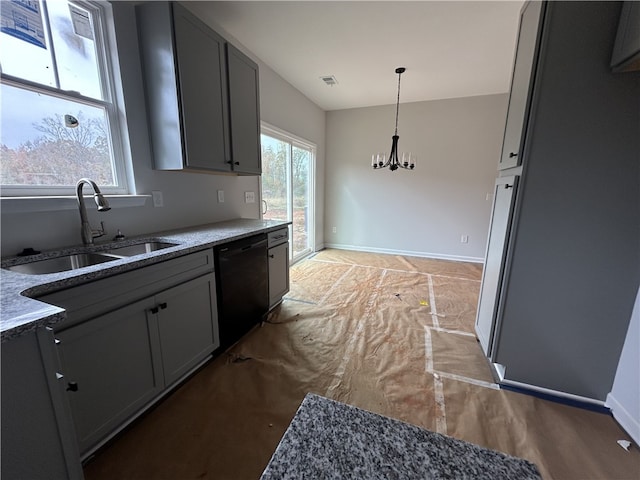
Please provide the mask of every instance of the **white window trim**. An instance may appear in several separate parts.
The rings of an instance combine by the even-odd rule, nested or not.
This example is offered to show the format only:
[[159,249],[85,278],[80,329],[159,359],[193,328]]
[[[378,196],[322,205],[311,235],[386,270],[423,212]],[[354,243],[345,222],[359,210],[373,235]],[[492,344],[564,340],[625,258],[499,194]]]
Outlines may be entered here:
[[[292,264],[308,256],[314,252],[316,248],[315,235],[316,211],[315,207],[316,173],[316,162],[317,148],[316,144],[310,141],[267,123],[261,120],[261,133],[283,141],[300,148],[311,150],[311,158],[309,167],[311,178],[309,189],[309,204],[308,208],[312,209],[314,221],[308,226],[309,250],[311,251],[293,256],[293,248],[291,248],[291,262]],[[262,200],[262,182],[260,182],[260,195]],[[291,226],[289,226],[290,233],[289,237],[291,242],[292,237]]]
[[[147,196],[136,195],[128,126],[126,120],[124,98],[112,7],[108,1],[98,1],[74,0],[74,3],[99,10],[100,21],[95,23],[96,39],[100,46],[98,53],[103,55],[99,65],[105,100],[99,100],[68,92],[63,95],[57,89],[2,74],[3,83],[26,86],[32,90],[71,99],[81,103],[100,105],[105,107],[110,128],[115,177],[118,183],[117,187],[98,185],[107,197],[121,196],[123,200],[115,204],[122,206],[136,206],[145,202]],[[75,201],[75,186],[64,187],[54,186],[1,186],[0,197],[3,212],[18,212],[64,210],[69,200]],[[50,208],[48,203],[56,204],[57,208]],[[22,206],[17,206],[17,202],[23,202]],[[110,125],[115,122],[115,128]],[[141,198],[133,200],[137,196]]]

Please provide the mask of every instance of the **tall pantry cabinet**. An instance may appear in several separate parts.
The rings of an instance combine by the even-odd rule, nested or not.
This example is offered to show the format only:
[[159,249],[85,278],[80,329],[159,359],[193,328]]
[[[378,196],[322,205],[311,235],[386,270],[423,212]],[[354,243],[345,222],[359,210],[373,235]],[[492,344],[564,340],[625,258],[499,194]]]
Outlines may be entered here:
[[612,386],[640,279],[640,79],[639,73],[611,73],[610,64],[622,2],[528,2],[523,6],[505,134],[476,323],[478,337],[502,384],[532,389],[597,403],[603,403]]

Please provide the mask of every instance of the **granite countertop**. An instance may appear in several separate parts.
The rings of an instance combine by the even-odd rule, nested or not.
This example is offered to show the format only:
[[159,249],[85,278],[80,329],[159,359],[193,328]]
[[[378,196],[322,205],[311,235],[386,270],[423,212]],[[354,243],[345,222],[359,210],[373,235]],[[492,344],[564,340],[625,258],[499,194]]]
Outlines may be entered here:
[[[117,242],[100,243],[90,246],[79,245],[50,251],[27,257],[11,257],[2,259],[0,273],[0,334],[2,342],[32,331],[41,326],[50,326],[67,318],[64,309],[38,301],[33,298],[55,291],[142,267],[259,233],[267,233],[292,223],[284,221],[243,219],[237,219],[228,221],[128,238]],[[57,273],[37,275],[24,274],[7,270],[6,267],[28,262],[81,252],[98,252],[112,248],[141,243],[147,241],[159,241],[178,244],[173,247],[77,269]]]
[[261,480],[314,479],[488,479],[541,480],[536,466],[527,461],[430,431],[313,394],[307,394],[261,477]]

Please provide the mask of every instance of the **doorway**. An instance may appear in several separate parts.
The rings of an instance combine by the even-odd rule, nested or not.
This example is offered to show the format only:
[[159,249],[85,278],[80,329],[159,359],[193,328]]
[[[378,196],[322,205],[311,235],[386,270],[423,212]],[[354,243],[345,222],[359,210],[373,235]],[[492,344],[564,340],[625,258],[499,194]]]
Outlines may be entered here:
[[313,201],[314,179],[315,145],[288,133],[263,123],[261,132],[262,170],[261,182],[263,209],[263,219],[289,221],[293,224],[289,226],[290,260],[292,264],[314,252],[314,240],[315,210]]

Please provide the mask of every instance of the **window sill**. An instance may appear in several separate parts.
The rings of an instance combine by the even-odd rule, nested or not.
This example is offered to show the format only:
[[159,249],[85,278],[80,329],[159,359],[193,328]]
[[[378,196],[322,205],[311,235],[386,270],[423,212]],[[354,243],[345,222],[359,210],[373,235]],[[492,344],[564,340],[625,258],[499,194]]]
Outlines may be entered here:
[[[75,196],[40,196],[38,197],[4,197],[0,198],[0,209],[2,214],[40,212],[59,211],[77,209],[78,207],[77,201]],[[151,198],[151,195],[108,195],[104,195],[107,199],[111,208],[124,208],[145,206],[147,198]],[[94,204],[91,196],[85,196],[85,203],[88,205]]]

